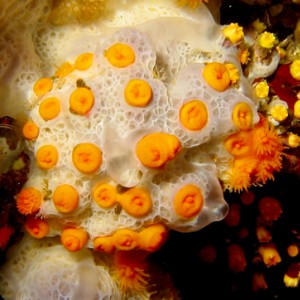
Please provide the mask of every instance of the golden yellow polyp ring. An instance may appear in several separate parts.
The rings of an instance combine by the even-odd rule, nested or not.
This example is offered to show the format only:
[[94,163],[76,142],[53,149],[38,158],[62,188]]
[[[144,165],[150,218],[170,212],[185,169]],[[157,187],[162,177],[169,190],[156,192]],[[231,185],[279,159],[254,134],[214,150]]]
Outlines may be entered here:
[[188,184],[184,186],[176,193],[173,204],[176,214],[186,219],[189,219],[194,217],[198,214],[199,214],[203,206],[203,198],[202,193],[200,188],[193,184]]
[[126,102],[130,105],[132,106],[139,107],[144,107],[148,105],[152,98],[152,91],[151,87],[145,80],[139,79],[133,79],[128,82],[124,92]]
[[196,131],[200,130],[207,124],[208,118],[208,113],[206,105],[201,101],[199,100],[192,100],[188,102],[187,102],[181,107],[180,111],[179,116],[181,123],[185,128],[189,130]]

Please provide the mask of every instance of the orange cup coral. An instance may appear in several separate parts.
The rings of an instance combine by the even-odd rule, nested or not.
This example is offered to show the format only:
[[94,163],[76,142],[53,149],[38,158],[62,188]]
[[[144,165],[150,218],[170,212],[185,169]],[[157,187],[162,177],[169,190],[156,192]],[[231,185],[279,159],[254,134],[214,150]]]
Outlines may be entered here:
[[138,246],[139,242],[139,234],[133,230],[129,229],[119,229],[114,233],[112,237],[113,239],[113,243],[118,250],[130,250],[134,249]]
[[232,119],[234,124],[238,129],[245,130],[249,129],[252,125],[253,121],[253,113],[251,108],[250,105],[244,102],[242,102],[235,105],[235,106],[232,113]]
[[205,127],[208,121],[208,111],[206,106],[204,102],[199,100],[193,100],[186,102],[180,109],[179,116],[181,123],[185,128],[192,131],[196,131],[200,130]]
[[43,238],[48,234],[49,230],[49,226],[46,220],[33,216],[29,216],[26,220],[24,224],[24,227],[27,232],[33,237],[38,239],[42,239]]
[[105,208],[109,208],[113,206],[116,203],[117,199],[117,192],[115,187],[109,184],[105,183],[104,183],[96,186],[92,194],[93,198],[97,204],[101,207]]
[[146,215],[151,211],[152,207],[152,202],[151,198],[149,194],[144,188],[140,188],[136,187],[137,188],[132,188],[128,190],[124,193],[122,195],[120,198],[120,203],[125,211],[131,215],[135,217],[142,217]]
[[77,191],[73,186],[66,184],[62,184],[57,187],[54,191],[53,196],[52,195],[53,202],[58,211],[63,212],[61,213],[66,213],[70,212],[74,210],[78,207],[79,201],[79,195]]
[[176,214],[183,218],[188,219],[192,218],[199,214],[202,209],[203,205],[203,197],[201,189],[197,186],[193,184],[188,184],[184,186],[176,193],[173,204]]
[[35,94],[35,95],[40,97],[44,95],[52,89],[53,85],[53,80],[50,78],[42,78],[38,80],[34,83],[33,90]]
[[140,236],[139,247],[143,250],[150,252],[154,252],[158,250],[164,243],[165,242],[167,237],[167,232],[168,234],[166,227],[162,224],[158,223],[160,224],[154,224],[149,226],[140,232]]
[[87,232],[82,229],[78,228],[67,228],[62,231],[61,238],[62,243],[66,249],[72,252],[78,251],[84,247],[87,242],[89,237]]
[[59,99],[55,97],[51,97],[42,101],[39,107],[39,112],[42,118],[46,121],[51,120],[57,117],[61,110],[60,103]]
[[111,236],[99,236],[101,237],[97,237],[93,240],[93,244],[94,248],[96,251],[105,252],[110,254],[114,252],[115,248],[115,246],[113,242],[113,237]]
[[58,161],[58,152],[55,146],[51,145],[43,145],[37,150],[36,155],[36,161],[38,166],[42,169],[48,170],[56,165]]
[[77,70],[83,71],[89,69],[92,65],[93,61],[93,57],[94,57],[93,53],[83,53],[77,57],[74,65]]
[[225,91],[228,87],[230,83],[230,75],[228,71],[228,70],[224,64],[216,62],[210,62],[212,63],[207,63],[204,68],[202,73],[203,77],[208,84],[209,85],[214,89],[217,91],[221,92]]
[[39,128],[32,120],[28,120],[24,125],[22,129],[22,133],[25,139],[29,140],[33,140],[37,138],[39,134]]
[[117,43],[113,45],[108,49],[104,53],[109,62],[115,67],[119,68],[123,68],[128,66],[133,63],[134,63],[135,59],[135,55],[134,51],[130,45],[119,43]]
[[86,174],[90,174],[96,172],[100,166],[102,162],[102,153],[99,147],[92,143],[82,143],[75,146],[72,153],[72,158],[74,166],[81,172]]
[[94,96],[92,92],[89,88],[83,87],[79,87],[73,91],[70,97],[70,102],[69,100],[70,107],[70,111],[76,114],[80,115],[84,115],[88,113],[92,108],[94,104]]
[[154,133],[144,136],[137,144],[136,149],[136,153],[138,158],[146,167],[153,168],[159,168],[165,165],[169,160],[173,159],[176,155],[181,149],[181,145],[180,142],[176,136],[167,133],[157,132],[159,133]]
[[21,190],[16,196],[16,202],[17,208],[20,213],[24,215],[27,215],[35,213],[40,209],[43,197],[42,193],[37,189],[33,187],[26,187]]
[[152,98],[152,89],[150,85],[145,80],[141,79],[131,79],[128,83],[125,89],[124,94],[126,102],[130,105],[136,107],[144,107],[148,105]]

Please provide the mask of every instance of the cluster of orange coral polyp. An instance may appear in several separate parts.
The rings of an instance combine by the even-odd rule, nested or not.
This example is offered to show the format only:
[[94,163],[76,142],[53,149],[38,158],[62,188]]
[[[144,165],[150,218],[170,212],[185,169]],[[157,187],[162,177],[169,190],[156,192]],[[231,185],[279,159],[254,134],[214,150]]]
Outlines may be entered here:
[[163,245],[166,240],[167,236],[167,229],[163,224],[157,223],[158,224],[153,224],[144,229],[140,232],[125,228],[117,230],[114,234],[105,236],[99,236],[94,239],[94,250],[110,253],[114,252],[116,250],[120,250],[124,251],[135,250],[139,249],[148,252],[152,252],[156,251]]
[[228,172],[228,178],[226,183],[226,188],[232,191],[239,192],[243,190],[247,190],[251,185],[264,184],[269,180],[274,180],[274,172],[280,171],[282,167],[283,146],[283,142],[281,138],[263,116],[260,116],[260,121],[250,129],[246,130],[242,130],[232,134],[225,140],[224,145],[227,151],[234,156],[234,161],[232,166]]

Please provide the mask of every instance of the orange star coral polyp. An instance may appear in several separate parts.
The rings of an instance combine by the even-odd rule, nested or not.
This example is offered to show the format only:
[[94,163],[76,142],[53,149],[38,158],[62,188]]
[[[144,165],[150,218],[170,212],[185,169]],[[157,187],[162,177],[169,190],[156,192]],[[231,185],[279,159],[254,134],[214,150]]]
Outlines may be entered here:
[[274,180],[274,172],[280,171],[282,167],[282,159],[284,147],[282,139],[268,123],[263,116],[260,116],[260,120],[254,127],[247,130],[242,130],[232,134],[224,141],[224,146],[228,152],[234,156],[233,164],[227,173],[227,177],[225,180],[225,186],[228,190],[238,192],[248,189],[251,185],[264,184],[269,180]]

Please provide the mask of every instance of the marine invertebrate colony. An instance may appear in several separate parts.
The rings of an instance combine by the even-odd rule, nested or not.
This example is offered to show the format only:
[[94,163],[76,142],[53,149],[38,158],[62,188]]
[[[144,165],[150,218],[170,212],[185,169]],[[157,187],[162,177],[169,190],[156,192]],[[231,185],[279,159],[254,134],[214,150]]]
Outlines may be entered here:
[[[222,26],[216,23],[207,7],[200,1],[179,1],[183,5],[189,5],[196,10],[181,10],[174,1],[151,1],[141,1],[128,4],[123,15],[118,15],[119,1],[110,1],[102,12],[101,20],[96,21],[97,27],[76,22],[69,27],[54,27],[49,21],[40,23],[34,31],[28,30],[33,38],[35,49],[43,63],[33,78],[24,78],[26,88],[19,91],[25,94],[26,115],[23,119],[23,134],[31,160],[31,167],[27,182],[16,196],[16,204],[20,214],[26,216],[24,228],[29,235],[20,247],[29,247],[29,236],[39,240],[32,243],[35,259],[44,258],[37,248],[47,248],[43,240],[50,241],[50,265],[54,262],[51,256],[58,252],[62,261],[63,250],[70,252],[65,266],[69,269],[69,260],[79,259],[80,255],[96,256],[96,263],[92,266],[93,272],[110,272],[107,255],[112,256],[116,283],[111,279],[108,297],[118,299],[123,296],[113,286],[118,284],[123,293],[134,297],[149,296],[147,257],[164,245],[170,229],[181,232],[198,231],[212,222],[222,220],[228,212],[228,205],[224,198],[224,188],[235,191],[246,190],[254,184],[264,184],[281,168],[282,142],[275,132],[258,112],[259,103],[252,93],[252,85],[243,74],[240,61],[239,45],[243,43],[244,34],[239,26]],[[93,280],[89,298],[103,299],[106,295],[98,280]],[[9,299],[17,292],[27,296],[28,290],[10,290],[4,283],[3,295]],[[58,24],[59,6],[55,6],[49,20]],[[32,299],[41,298],[45,293],[39,289]],[[64,298],[76,292],[68,287]],[[29,287],[33,284],[30,276],[25,279]],[[37,263],[36,272],[47,265]],[[49,290],[47,294],[54,298],[55,291]],[[7,282],[6,278],[0,276],[0,282]],[[13,267],[10,261],[5,272]],[[73,276],[81,276],[81,270]]]

